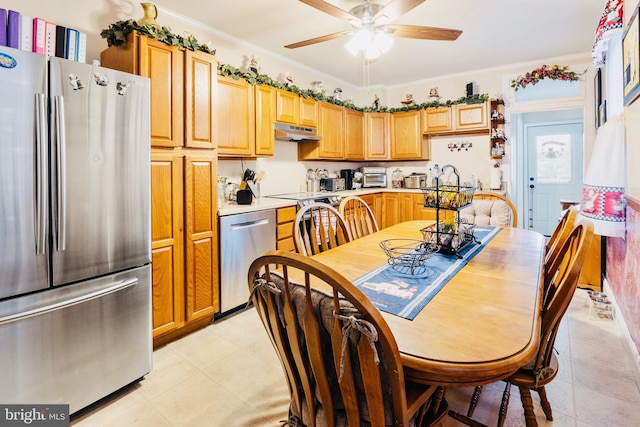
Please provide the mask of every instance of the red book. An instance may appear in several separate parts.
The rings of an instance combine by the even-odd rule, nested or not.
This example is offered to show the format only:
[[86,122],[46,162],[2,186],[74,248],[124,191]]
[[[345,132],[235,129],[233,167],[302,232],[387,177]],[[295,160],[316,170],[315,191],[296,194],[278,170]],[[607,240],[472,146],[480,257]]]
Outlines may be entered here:
[[32,51],[36,53],[42,54],[46,54],[46,21],[40,18],[33,18],[33,44]]

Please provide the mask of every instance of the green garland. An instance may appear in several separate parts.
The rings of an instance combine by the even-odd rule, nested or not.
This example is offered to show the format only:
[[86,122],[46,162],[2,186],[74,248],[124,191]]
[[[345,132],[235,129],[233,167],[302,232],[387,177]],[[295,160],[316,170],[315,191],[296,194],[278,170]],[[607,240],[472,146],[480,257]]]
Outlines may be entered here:
[[[326,96],[324,89],[320,92],[315,92],[309,89],[302,89],[295,85],[285,85],[264,74],[257,73],[252,71],[244,72],[231,65],[219,63],[218,68],[218,74],[237,80],[241,78],[254,85],[258,84],[265,85],[295,93],[305,98],[309,98],[330,103],[363,112],[398,112],[425,109],[431,107],[446,107],[458,104],[481,104],[489,99],[488,94],[476,95],[469,97],[462,97],[455,100],[439,101],[432,101],[419,104],[414,104],[397,108],[391,108],[384,106],[372,107],[374,106],[359,107],[347,101],[340,100],[332,96]],[[124,21],[119,21],[110,25],[107,29],[102,30],[100,34],[102,38],[107,39],[107,46],[119,45],[127,42],[127,37],[131,32],[136,31],[140,34],[151,37],[159,41],[172,46],[179,46],[194,51],[200,51],[214,55],[217,51],[204,44],[200,44],[193,35],[185,37],[174,34],[169,27],[157,27],[146,24],[142,26],[132,19]]]
[[433,101],[396,108],[391,108],[384,106],[379,106],[377,109],[371,106],[365,107],[359,107],[347,101],[339,100],[332,96],[327,96],[324,90],[320,92],[315,92],[309,89],[301,89],[294,85],[285,85],[273,79],[265,74],[256,73],[252,71],[244,72],[231,65],[225,64],[219,64],[218,69],[218,74],[238,80],[241,78],[254,85],[257,84],[265,85],[295,93],[305,98],[310,98],[320,101],[328,102],[337,105],[363,112],[398,112],[425,109],[431,107],[446,107],[458,104],[480,104],[485,102],[490,99],[488,94],[477,94],[470,97],[463,97],[453,100],[448,100],[443,102],[437,101]]
[[135,21],[130,19],[125,21],[119,21],[111,25],[106,29],[102,30],[100,34],[102,38],[106,39],[109,47],[113,45],[119,45],[127,42],[127,37],[131,32],[136,31],[140,34],[151,37],[159,41],[172,46],[179,46],[194,51],[199,51],[215,55],[216,49],[210,49],[207,45],[199,43],[196,38],[192,35],[185,37],[174,34],[169,27],[158,27],[147,24],[141,26]]

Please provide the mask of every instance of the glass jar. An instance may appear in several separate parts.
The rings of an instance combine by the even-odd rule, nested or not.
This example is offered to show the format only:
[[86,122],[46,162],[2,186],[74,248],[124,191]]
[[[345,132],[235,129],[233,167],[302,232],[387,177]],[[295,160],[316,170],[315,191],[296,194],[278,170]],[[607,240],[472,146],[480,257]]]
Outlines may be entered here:
[[403,176],[403,172],[398,168],[392,172],[392,188],[402,188],[403,181],[404,177]]

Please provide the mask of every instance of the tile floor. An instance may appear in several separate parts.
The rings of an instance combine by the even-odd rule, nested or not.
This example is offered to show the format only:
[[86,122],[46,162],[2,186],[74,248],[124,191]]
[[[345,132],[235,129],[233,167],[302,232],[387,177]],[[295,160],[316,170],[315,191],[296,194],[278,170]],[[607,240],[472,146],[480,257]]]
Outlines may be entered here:
[[[208,327],[154,351],[154,369],[143,381],[119,391],[73,416],[70,425],[80,427],[119,426],[240,427],[279,426],[287,415],[288,392],[278,359],[254,310],[250,309],[218,321]],[[561,369],[558,376],[547,388],[554,415],[554,422],[546,421],[534,392],[534,403],[539,425],[559,427],[614,426],[640,426],[640,376],[636,371],[619,329],[612,320],[599,318],[589,319],[585,303],[586,291],[578,290],[570,308],[563,320],[556,343]],[[473,418],[485,423],[495,425],[504,382],[485,387]],[[525,426],[524,418],[517,388],[513,388],[505,426]],[[465,412],[473,388],[446,390],[451,409]],[[444,423],[445,427],[462,425],[448,416]]]

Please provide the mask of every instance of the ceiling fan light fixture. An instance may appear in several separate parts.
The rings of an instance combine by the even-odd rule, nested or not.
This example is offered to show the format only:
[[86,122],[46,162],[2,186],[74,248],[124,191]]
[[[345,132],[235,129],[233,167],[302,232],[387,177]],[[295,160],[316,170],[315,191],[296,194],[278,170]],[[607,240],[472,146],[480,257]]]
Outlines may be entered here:
[[360,50],[366,49],[366,47],[371,43],[372,37],[371,33],[369,29],[362,29],[357,31],[355,35],[345,44],[345,48],[353,55],[356,56]]
[[381,52],[380,48],[373,43],[371,43],[366,47],[365,52],[365,57],[367,60],[371,60],[376,59],[380,56]]
[[388,52],[392,46],[394,41],[393,37],[389,36],[389,35],[382,31],[377,31],[373,39],[373,43],[379,48],[382,53]]

